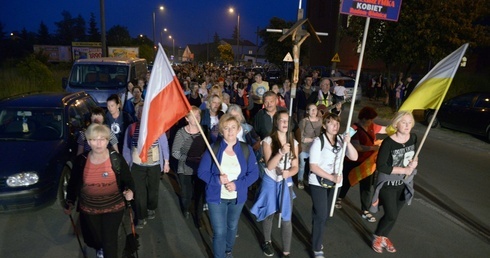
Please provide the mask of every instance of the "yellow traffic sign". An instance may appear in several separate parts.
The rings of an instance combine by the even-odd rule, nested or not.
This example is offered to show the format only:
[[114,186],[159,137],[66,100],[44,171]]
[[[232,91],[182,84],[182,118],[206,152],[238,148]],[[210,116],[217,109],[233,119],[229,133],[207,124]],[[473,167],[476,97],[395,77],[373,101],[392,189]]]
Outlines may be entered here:
[[332,59],[331,62],[340,62],[340,58],[337,52]]
[[284,57],[283,61],[286,62],[293,62],[293,59],[290,53],[288,52],[286,56]]

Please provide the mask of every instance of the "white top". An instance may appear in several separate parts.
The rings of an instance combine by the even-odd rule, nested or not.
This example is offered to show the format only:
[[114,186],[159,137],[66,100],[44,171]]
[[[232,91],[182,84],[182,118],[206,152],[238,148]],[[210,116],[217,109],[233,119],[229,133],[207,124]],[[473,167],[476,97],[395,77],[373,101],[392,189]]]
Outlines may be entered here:
[[[315,138],[310,148],[310,164],[316,164],[325,171],[330,174],[338,174],[343,161],[343,157],[341,157],[343,142],[339,136],[337,136],[337,141],[338,151],[334,154],[333,147],[329,142],[324,133]],[[311,172],[309,176],[309,184],[312,185],[320,186],[317,178],[317,174]],[[319,137],[324,137],[324,145],[321,151],[321,141]],[[342,186],[342,181],[339,185],[338,186]]]
[[[223,152],[221,163],[221,167],[223,172],[227,175],[229,181],[231,181],[236,180],[241,172],[241,168],[238,159],[236,155],[231,156],[229,155],[225,152]],[[236,199],[237,197],[237,193],[236,191],[230,192],[226,189],[224,184],[222,185],[221,186],[221,199]]]
[[346,88],[344,86],[338,85],[334,88],[334,92],[333,93],[338,96],[345,96],[345,94]]
[[[275,169],[271,170],[268,169],[266,165],[264,169],[266,175],[267,175],[271,178],[277,182],[279,182],[284,179],[283,178],[282,175],[277,175],[276,171]],[[280,160],[277,166],[278,167],[282,169],[284,169],[285,161],[284,155]],[[267,143],[270,145],[272,141],[272,138],[269,136],[262,141]],[[288,170],[291,166],[291,160],[289,157],[287,160],[287,164],[286,166]],[[294,139],[295,148],[299,147],[298,146],[298,142],[295,140]],[[293,149],[290,150],[293,151]],[[290,157],[290,155],[287,156]]]
[[226,113],[228,109],[228,105],[226,103],[222,103],[221,107],[221,111],[224,113]]
[[212,128],[214,128],[214,126],[218,125],[219,121],[219,120],[218,116],[210,116],[211,129]]
[[237,139],[241,142],[247,143],[246,142],[245,136],[244,134],[243,127],[240,127],[240,129],[237,135]]

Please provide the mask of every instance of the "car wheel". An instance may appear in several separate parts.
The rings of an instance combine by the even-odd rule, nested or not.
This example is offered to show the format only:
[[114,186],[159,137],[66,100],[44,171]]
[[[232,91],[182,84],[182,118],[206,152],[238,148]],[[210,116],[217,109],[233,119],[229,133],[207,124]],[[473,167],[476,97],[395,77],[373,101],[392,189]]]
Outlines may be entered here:
[[58,199],[60,204],[64,209],[65,203],[67,192],[67,187],[69,180],[71,176],[71,168],[67,165],[65,165],[62,172],[59,183],[58,188]]
[[488,130],[487,131],[487,142],[490,142],[490,129]]
[[[430,121],[431,121],[433,116],[434,116],[434,112],[429,112],[426,117],[426,124],[429,125]],[[434,120],[432,126],[431,124],[431,128],[435,128],[439,127],[439,123],[437,117]]]

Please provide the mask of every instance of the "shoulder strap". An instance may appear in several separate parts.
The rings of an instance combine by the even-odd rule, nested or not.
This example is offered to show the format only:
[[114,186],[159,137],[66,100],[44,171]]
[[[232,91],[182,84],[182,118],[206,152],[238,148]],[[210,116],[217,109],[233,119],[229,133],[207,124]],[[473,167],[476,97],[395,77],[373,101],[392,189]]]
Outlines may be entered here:
[[110,153],[110,157],[111,165],[113,170],[116,174],[120,174],[121,172],[121,162],[120,158],[115,151],[111,151]]
[[321,150],[323,150],[324,144],[324,134],[321,134],[319,138],[320,138],[321,146]]
[[[250,155],[250,151],[247,143],[244,143],[239,141],[240,146],[244,155],[246,161],[248,161],[248,159]],[[214,155],[217,157],[219,149],[221,142],[222,139],[220,138],[218,138],[214,144],[213,142],[212,148]]]
[[213,152],[216,157],[217,157],[221,141],[221,138],[219,138],[213,143],[212,148]]
[[248,161],[248,160],[250,153],[248,146],[248,144],[243,142],[239,142],[246,161]]
[[367,135],[372,142],[373,143],[375,142],[375,138],[374,140],[373,138],[360,124],[356,123],[354,124],[356,125],[358,129],[362,129],[360,130]]

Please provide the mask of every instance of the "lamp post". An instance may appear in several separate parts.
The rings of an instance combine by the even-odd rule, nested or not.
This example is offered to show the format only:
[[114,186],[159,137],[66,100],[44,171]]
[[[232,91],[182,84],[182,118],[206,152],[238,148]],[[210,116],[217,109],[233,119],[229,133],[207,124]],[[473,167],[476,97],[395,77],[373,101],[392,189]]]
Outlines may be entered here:
[[[237,15],[237,54],[236,52],[237,66],[239,63],[239,59],[240,55],[239,50],[240,49],[239,47],[240,29],[240,16],[238,12]],[[235,11],[235,9],[231,7],[229,9],[229,13],[234,13]]]
[[160,33],[161,42],[163,43],[164,36],[163,35],[164,32],[167,32],[167,28],[164,28]]
[[[173,59],[175,59],[175,39],[170,35],[169,34],[169,39],[173,40],[172,41],[172,51]],[[174,62],[176,61],[174,60],[173,60]]]
[[[155,35],[156,19],[156,13],[157,12],[153,11],[153,17],[152,15],[153,21],[153,43],[155,47]],[[161,5],[158,9],[161,11],[165,10],[164,9],[163,5],[162,7]]]

